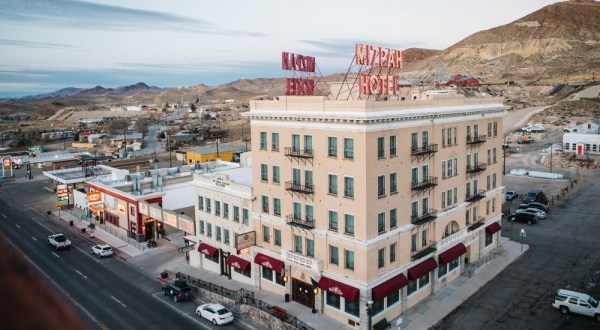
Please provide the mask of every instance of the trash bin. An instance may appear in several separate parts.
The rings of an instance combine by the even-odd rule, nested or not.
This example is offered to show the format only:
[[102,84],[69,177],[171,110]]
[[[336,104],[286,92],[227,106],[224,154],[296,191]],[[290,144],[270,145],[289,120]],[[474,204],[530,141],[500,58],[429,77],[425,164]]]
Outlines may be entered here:
[[86,232],[86,228],[81,228],[81,232],[84,233]]
[[290,297],[289,293],[286,293],[285,296],[285,302],[289,302],[290,301]]
[[73,226],[73,222],[71,219],[69,222],[70,226]]

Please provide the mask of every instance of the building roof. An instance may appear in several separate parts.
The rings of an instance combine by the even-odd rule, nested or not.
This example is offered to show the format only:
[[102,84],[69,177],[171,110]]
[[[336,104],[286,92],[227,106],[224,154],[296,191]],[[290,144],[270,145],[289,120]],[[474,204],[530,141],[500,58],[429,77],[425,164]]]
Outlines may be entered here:
[[211,172],[200,174],[200,175],[208,177],[214,176],[218,173],[228,175],[229,179],[238,184],[247,186],[252,187],[252,167],[240,167],[236,168],[226,169],[221,171],[215,172]]
[[[218,152],[226,152],[231,151],[238,152],[242,152],[244,149],[240,147],[220,147],[219,149],[218,147]],[[192,152],[203,155],[208,154],[212,154],[217,153],[217,148],[210,148],[212,149],[198,150],[192,151]]]
[[124,140],[125,138],[128,139],[141,139],[143,138],[143,134],[141,133],[128,133],[130,134],[122,135],[116,135],[111,137],[112,140]]

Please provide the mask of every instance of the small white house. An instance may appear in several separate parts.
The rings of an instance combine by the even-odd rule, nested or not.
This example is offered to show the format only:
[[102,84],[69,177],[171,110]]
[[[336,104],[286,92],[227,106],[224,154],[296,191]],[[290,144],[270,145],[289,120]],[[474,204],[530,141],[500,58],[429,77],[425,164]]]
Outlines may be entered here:
[[563,140],[563,151],[566,153],[574,153],[577,155],[600,155],[600,121],[596,120],[591,120],[583,124],[566,128],[564,129]]

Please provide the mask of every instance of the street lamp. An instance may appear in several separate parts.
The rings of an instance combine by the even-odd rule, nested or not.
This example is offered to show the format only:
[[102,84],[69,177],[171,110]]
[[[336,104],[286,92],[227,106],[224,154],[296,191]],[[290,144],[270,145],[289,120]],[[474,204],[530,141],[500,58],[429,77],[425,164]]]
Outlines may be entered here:
[[372,327],[372,312],[373,300],[369,300],[368,302],[367,300],[367,307],[368,325],[368,329],[370,330]]
[[523,250],[523,240],[526,236],[526,234],[525,229],[521,229],[520,233],[521,241],[521,253]]

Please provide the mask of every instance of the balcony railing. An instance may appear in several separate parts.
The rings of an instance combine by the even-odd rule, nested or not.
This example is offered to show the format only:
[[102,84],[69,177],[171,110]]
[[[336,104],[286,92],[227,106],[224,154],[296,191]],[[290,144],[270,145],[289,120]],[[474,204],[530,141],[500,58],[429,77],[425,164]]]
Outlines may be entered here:
[[479,190],[477,193],[469,194],[466,195],[465,201],[471,203],[478,201],[484,198],[486,193],[486,191],[484,190]]
[[484,219],[485,221],[485,217],[481,216],[477,216],[475,221],[468,226],[467,230],[470,231],[474,230],[484,225],[485,224]]
[[466,141],[467,144],[472,144],[470,145],[476,144],[480,144],[486,142],[487,135],[480,135],[478,136],[467,136]]
[[315,227],[315,223],[314,219],[309,220],[305,220],[297,218],[292,214],[286,216],[287,223],[290,225],[296,226],[309,229],[313,229]]
[[427,223],[436,219],[437,217],[437,213],[438,211],[434,209],[429,209],[428,211],[420,216],[415,217],[411,219],[411,223],[415,225],[421,225]]
[[437,177],[426,177],[420,182],[411,182],[411,190],[423,190],[432,187],[437,186],[438,182],[436,181],[438,181]]
[[314,194],[314,185],[304,185],[295,183],[292,181],[287,181],[286,184],[285,189],[288,191],[301,193],[306,194]]
[[438,150],[438,145],[436,144],[429,144],[429,145],[421,147],[413,146],[411,148],[411,155],[414,156],[418,156],[425,155],[437,152]]
[[314,157],[314,153],[313,149],[305,149],[305,150],[289,147],[285,147],[284,152],[285,156],[295,157],[306,158],[312,158]]
[[467,165],[466,169],[466,173],[471,174],[478,173],[486,170],[487,166],[487,164],[485,163],[479,163],[477,164],[471,165]]
[[429,241],[428,245],[424,247],[423,246],[420,250],[412,251],[411,254],[411,260],[417,260],[427,256],[427,255],[436,251],[436,246],[437,242],[433,241]]

